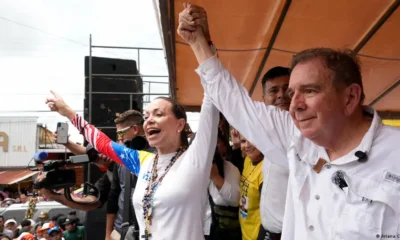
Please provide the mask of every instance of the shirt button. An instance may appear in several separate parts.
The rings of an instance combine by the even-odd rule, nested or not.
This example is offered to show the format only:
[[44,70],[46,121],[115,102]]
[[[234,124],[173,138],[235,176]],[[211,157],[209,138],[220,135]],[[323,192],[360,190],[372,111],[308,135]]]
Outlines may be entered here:
[[311,225],[307,228],[311,231],[314,231],[314,227]]
[[331,169],[331,165],[327,165],[327,167],[326,165],[327,169]]
[[315,195],[315,199],[318,200],[320,199],[320,196],[319,195]]

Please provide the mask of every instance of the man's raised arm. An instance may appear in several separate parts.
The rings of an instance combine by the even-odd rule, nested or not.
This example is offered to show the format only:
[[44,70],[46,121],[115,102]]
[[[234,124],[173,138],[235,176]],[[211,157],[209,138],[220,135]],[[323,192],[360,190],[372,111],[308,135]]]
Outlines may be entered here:
[[287,162],[276,161],[276,159],[286,159],[286,153],[293,136],[294,130],[294,126],[289,114],[274,107],[268,107],[260,102],[253,102],[245,88],[240,84],[236,80],[223,66],[219,59],[215,57],[203,33],[203,29],[208,29],[208,25],[204,27],[206,15],[200,6],[187,5],[180,15],[178,33],[191,47],[200,65],[196,71],[201,77],[205,93],[210,97],[212,102],[222,113],[231,125],[235,128],[247,139],[251,142],[266,156],[271,155],[275,159],[267,159],[283,167],[287,167]]

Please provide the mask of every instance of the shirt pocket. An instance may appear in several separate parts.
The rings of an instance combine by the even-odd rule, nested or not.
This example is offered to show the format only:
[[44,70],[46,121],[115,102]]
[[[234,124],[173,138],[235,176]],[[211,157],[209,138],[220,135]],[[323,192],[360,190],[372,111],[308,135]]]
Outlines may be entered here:
[[337,222],[334,226],[336,239],[352,239],[350,240],[380,239],[382,235],[392,235],[397,237],[399,230],[399,210],[397,207],[400,201],[400,197],[389,192],[384,191],[380,183],[357,177],[346,178],[346,180],[348,187],[343,190],[345,197],[345,201]]

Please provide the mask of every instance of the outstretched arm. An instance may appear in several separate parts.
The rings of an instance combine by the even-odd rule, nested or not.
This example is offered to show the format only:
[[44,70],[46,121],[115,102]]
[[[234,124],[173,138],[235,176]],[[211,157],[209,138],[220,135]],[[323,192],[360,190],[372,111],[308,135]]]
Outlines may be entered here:
[[130,171],[136,175],[138,175],[140,169],[141,161],[145,157],[150,156],[150,153],[134,150],[114,142],[106,135],[92,125],[88,124],[86,120],[84,120],[82,116],[76,114],[72,121],[73,125],[82,133],[87,141],[94,146],[96,150],[100,152],[109,157],[115,161],[126,166]]
[[57,112],[71,120],[73,124],[85,138],[89,143],[93,145],[96,150],[102,153],[110,158],[115,161],[126,166],[130,171],[136,175],[139,174],[141,162],[143,162],[146,158],[151,156],[152,154],[146,152],[134,150],[118,144],[114,142],[103,133],[85,120],[73,110],[63,101],[62,97],[53,91],[52,90],[53,98],[48,98],[46,102],[51,110]]

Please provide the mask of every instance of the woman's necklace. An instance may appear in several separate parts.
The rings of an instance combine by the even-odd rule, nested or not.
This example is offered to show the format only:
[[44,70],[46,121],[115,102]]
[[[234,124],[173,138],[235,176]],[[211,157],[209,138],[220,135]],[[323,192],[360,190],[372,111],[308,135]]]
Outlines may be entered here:
[[175,156],[172,157],[170,161],[165,170],[164,174],[158,178],[157,167],[159,155],[157,153],[154,159],[152,167],[152,174],[148,186],[147,186],[143,200],[143,215],[145,223],[145,234],[141,237],[147,240],[150,236],[151,238],[150,227],[152,219],[153,207],[153,201],[155,192],[170,169],[179,157],[186,151],[186,147],[180,147]]

